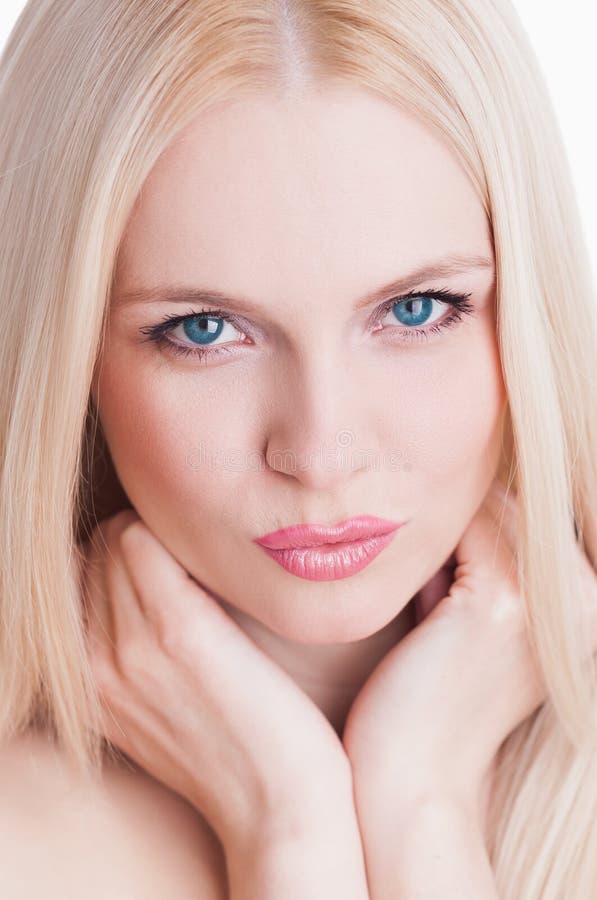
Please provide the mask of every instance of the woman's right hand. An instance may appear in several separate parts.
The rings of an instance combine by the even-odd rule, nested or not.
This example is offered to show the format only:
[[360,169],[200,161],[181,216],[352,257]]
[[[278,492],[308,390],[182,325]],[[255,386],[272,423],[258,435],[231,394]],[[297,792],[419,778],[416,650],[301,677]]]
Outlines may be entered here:
[[134,511],[129,509],[99,523],[83,550],[80,573],[90,662],[102,702],[103,734],[137,764],[197,807],[218,835],[225,849],[245,849],[256,832],[282,837],[306,831],[332,807],[334,798],[346,799],[351,791],[351,770],[342,743],[326,717],[285,672],[258,648],[209,593],[194,581]]

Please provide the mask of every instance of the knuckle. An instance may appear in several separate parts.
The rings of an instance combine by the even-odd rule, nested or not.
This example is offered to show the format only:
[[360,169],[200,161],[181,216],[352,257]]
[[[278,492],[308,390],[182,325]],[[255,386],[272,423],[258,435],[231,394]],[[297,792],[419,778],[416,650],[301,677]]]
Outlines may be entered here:
[[135,511],[130,509],[126,509],[120,511],[114,515],[100,521],[96,526],[94,530],[94,535],[102,546],[108,546],[120,545],[122,534],[140,520]]
[[505,586],[494,595],[494,600],[490,610],[490,620],[492,627],[500,629],[510,640],[519,639],[525,636],[527,629],[525,612],[522,597],[515,591]]
[[147,549],[148,534],[147,527],[139,517],[134,518],[123,519],[120,524],[120,529],[115,534],[115,541],[120,555],[126,560],[129,565],[138,570],[140,575],[143,572]]
[[121,549],[125,551],[130,547],[136,547],[138,541],[142,540],[145,533],[145,527],[140,518],[132,519],[129,517],[115,524],[115,537]]
[[141,519],[135,510],[131,508],[126,508],[116,513],[108,520],[112,528],[114,528],[116,532],[121,532],[129,526],[137,522],[141,522]]
[[510,626],[518,626],[522,621],[523,615],[521,599],[518,594],[511,590],[506,586],[501,586],[493,592],[493,602],[490,609],[492,619]]
[[468,582],[450,596],[451,608],[467,619],[477,623],[475,627],[497,629],[511,636],[522,635],[526,626],[523,599],[514,585],[507,581],[497,581],[492,578],[477,578]]

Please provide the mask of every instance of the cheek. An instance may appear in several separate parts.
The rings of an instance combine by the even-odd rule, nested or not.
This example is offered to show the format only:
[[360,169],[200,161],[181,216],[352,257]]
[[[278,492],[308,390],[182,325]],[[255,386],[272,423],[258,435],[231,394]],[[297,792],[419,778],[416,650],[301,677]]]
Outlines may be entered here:
[[393,439],[401,449],[409,472],[418,489],[447,491],[470,480],[487,479],[487,472],[495,470],[501,450],[501,426],[506,396],[497,346],[492,336],[488,335],[455,348],[459,351],[449,356],[421,358],[410,371],[399,400],[393,407],[392,418],[398,425],[398,433]]
[[398,424],[395,434],[389,438],[400,449],[406,465],[395,477],[396,508],[408,511],[413,518],[413,526],[401,546],[401,561],[406,560],[403,577],[406,594],[412,596],[435,572],[452,551],[485,495],[498,469],[502,448],[502,424],[507,401],[497,346],[489,335],[461,345],[451,358],[429,355],[410,368],[400,401],[393,405],[392,420]]
[[243,424],[237,408],[230,405],[228,392],[221,392],[211,379],[209,392],[202,392],[197,377],[189,377],[164,369],[156,373],[142,366],[126,365],[116,358],[104,361],[98,386],[99,416],[117,475],[133,506],[149,521],[160,521],[168,510],[201,510],[221,504],[228,470],[234,470],[234,453],[243,446],[239,430]]
[[[224,366],[204,379],[192,372],[185,373],[172,368],[134,364],[127,354],[114,352],[104,359],[99,382],[99,414],[116,472],[133,506],[149,520],[162,519],[168,510],[202,510],[219,518],[230,503],[234,506],[241,486],[245,491],[257,476],[266,428],[258,398],[267,394],[267,387],[240,370],[231,384],[229,368]],[[368,423],[384,446],[398,450],[404,463],[402,474],[392,471],[390,478],[397,496],[418,506],[423,496],[443,500],[480,494],[498,463],[500,449],[501,417],[506,399],[494,331],[488,326],[470,340],[455,343],[450,350],[405,355],[399,365],[394,357],[382,391],[367,391],[361,403],[369,410]],[[387,383],[398,386],[388,392]]]

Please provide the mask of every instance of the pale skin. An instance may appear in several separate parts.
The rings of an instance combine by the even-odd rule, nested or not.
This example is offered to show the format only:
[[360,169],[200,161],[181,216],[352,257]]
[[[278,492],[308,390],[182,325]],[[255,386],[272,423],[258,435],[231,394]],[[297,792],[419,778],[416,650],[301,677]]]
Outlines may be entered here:
[[[356,899],[497,897],[484,843],[485,814],[496,753],[507,734],[542,702],[545,691],[529,651],[515,571],[517,504],[496,482],[505,394],[495,334],[495,266],[489,229],[480,200],[450,151],[421,122],[365,91],[335,88],[283,100],[264,94],[203,113],[165,153],[149,176],[123,239],[107,340],[92,390],[117,474],[134,508],[101,522],[87,551],[83,582],[90,654],[106,708],[106,735],[139,766],[198,810],[217,834],[225,853],[233,900],[339,896]],[[372,565],[353,577],[314,584],[287,573],[251,542],[258,535],[297,522],[329,523],[366,513],[409,521]],[[199,286],[250,299],[253,306],[217,340],[232,352],[198,361],[143,340],[138,330],[173,314],[196,313],[206,305],[131,298],[131,293],[166,285]],[[356,306],[374,288],[454,255],[476,262],[412,285],[423,297],[437,287],[468,295],[473,310],[454,325],[414,342],[390,308],[372,324],[371,316],[392,294]],[[353,435],[353,449],[400,451],[401,466],[333,468],[316,455],[341,432]],[[200,442],[213,459],[224,450],[264,456],[265,465],[193,466],[188,461]],[[592,627],[597,596],[594,573],[581,555]],[[450,305],[435,300],[431,324],[448,321]],[[192,341],[179,325],[171,340],[192,348]],[[288,451],[308,465],[289,466]]]

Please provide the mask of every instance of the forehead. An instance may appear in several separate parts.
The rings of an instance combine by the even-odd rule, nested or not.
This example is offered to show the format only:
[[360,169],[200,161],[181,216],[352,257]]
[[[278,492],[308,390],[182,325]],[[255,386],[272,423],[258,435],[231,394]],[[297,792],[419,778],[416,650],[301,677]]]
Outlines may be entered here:
[[163,282],[212,283],[226,290],[266,294],[278,290],[321,291],[327,284],[340,291],[365,291],[388,275],[388,279],[427,260],[461,252],[487,254],[491,247],[489,225],[481,202],[460,163],[440,137],[413,114],[365,89],[334,86],[291,97],[262,93],[222,102],[202,112],[183,130],[159,158],[142,188],[122,241],[117,278],[127,289]]

